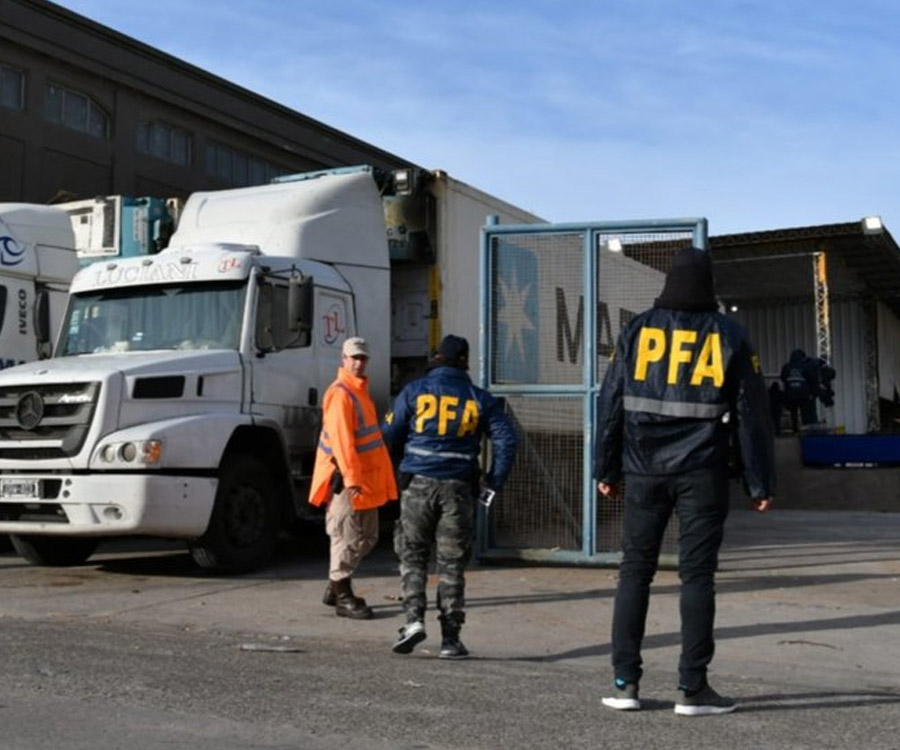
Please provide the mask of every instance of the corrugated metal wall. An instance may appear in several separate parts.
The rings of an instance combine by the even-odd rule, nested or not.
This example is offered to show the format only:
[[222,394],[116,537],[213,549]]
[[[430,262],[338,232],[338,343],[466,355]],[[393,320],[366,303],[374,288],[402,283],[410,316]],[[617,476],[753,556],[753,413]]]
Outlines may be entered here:
[[[855,300],[834,300],[830,305],[832,365],[838,374],[833,385],[835,392],[835,404],[830,414],[825,415],[830,427],[842,428],[848,433],[857,434],[866,433],[864,318],[861,303]],[[787,361],[792,351],[798,348],[813,356],[816,350],[815,313],[814,304],[810,301],[769,305],[765,307],[747,307],[730,314],[744,325],[759,355],[767,383],[778,379],[782,365]],[[823,417],[823,407],[819,404],[819,415]]]
[[878,303],[877,310],[878,371],[879,389],[879,396],[883,399],[893,401],[896,392],[900,392],[900,321],[894,313],[883,303]]

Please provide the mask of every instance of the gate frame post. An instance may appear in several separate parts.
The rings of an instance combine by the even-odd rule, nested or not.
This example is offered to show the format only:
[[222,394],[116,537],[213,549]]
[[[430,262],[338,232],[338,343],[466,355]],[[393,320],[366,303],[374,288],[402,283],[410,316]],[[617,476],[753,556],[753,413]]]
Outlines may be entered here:
[[[602,383],[598,378],[597,347],[597,310],[599,302],[598,250],[600,235],[669,234],[690,234],[690,242],[699,249],[708,251],[708,220],[702,217],[652,220],[545,224],[501,225],[496,215],[488,217],[480,235],[479,274],[479,343],[478,384],[499,396],[506,394],[525,395],[532,391],[544,395],[583,396],[582,508],[583,512],[581,549],[537,549],[513,548],[491,549],[489,538],[489,512],[479,505],[476,509],[475,555],[480,558],[532,560],[547,563],[606,566],[618,564],[620,555],[616,552],[597,552],[597,490],[592,476],[598,396]],[[491,363],[494,355],[492,343],[491,312],[495,303],[491,281],[493,275],[491,248],[493,238],[504,235],[577,234],[584,237],[583,288],[584,310],[584,359],[581,385],[495,385],[491,383]],[[672,564],[663,554],[661,564]]]

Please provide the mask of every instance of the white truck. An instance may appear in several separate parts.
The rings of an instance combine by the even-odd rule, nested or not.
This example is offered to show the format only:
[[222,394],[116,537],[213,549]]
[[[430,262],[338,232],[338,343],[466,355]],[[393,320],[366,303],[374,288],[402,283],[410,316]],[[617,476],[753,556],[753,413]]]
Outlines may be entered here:
[[[68,307],[53,359],[0,371],[0,533],[10,533],[15,549],[32,564],[67,565],[84,563],[104,537],[134,535],[186,539],[196,562],[208,569],[238,571],[261,566],[273,551],[277,535],[307,508],[303,480],[309,476],[320,426],[320,401],[337,368],[342,340],[355,334],[367,337],[374,353],[369,369],[375,400],[384,407],[389,397],[392,338],[398,345],[393,374],[413,371],[440,330],[434,319],[441,312],[439,267],[462,263],[443,296],[458,305],[457,285],[477,300],[479,230],[489,213],[500,213],[505,221],[532,221],[537,218],[438,174],[429,177],[431,202],[404,205],[406,174],[394,175],[391,183],[398,205],[383,199],[384,184],[370,168],[353,168],[299,176],[273,185],[195,194],[188,199],[168,247],[158,254],[98,261],[80,271],[72,282]],[[445,321],[448,330],[477,338],[477,303]],[[456,245],[441,245],[444,237],[454,232]],[[391,308],[407,322],[392,325]],[[391,255],[397,266],[392,294]]]
[[0,203],[0,368],[7,368],[50,355],[50,344],[57,334],[66,302],[68,287],[78,268],[74,233],[67,213],[57,207],[18,203]]
[[[56,337],[65,307],[68,287],[78,268],[73,231],[68,214],[59,208],[21,203],[0,203],[0,369],[50,356],[51,343]],[[7,549],[9,542],[5,536],[0,536],[0,549]]]

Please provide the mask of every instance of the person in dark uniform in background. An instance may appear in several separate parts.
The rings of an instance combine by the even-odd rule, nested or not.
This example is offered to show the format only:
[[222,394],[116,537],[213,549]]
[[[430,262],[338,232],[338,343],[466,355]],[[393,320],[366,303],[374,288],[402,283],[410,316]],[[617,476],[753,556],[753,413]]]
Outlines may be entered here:
[[754,508],[765,513],[773,499],[774,451],[766,389],[758,361],[740,325],[717,311],[710,254],[700,249],[687,248],[676,252],[661,295],[651,309],[637,316],[620,335],[600,392],[594,472],[601,494],[614,497],[623,478],[625,486],[622,558],[613,616],[612,650],[615,690],[602,704],[618,710],[640,709],[638,688],[642,673],[641,649],[649,602],[649,588],[656,571],[663,536],[673,510],[679,517],[679,563],[682,642],[676,715],[725,714],[735,709],[735,702],[718,694],[707,682],[707,669],[714,652],[715,575],[729,504],[729,448],[736,441],[744,480]]
[[496,492],[502,487],[512,466],[517,444],[517,434],[500,401],[484,390],[473,385],[468,375],[468,341],[452,334],[443,339],[425,376],[408,384],[397,397],[383,427],[384,438],[394,456],[402,452],[399,467],[402,488],[399,527],[395,545],[400,561],[402,595],[406,622],[392,651],[407,655],[426,637],[424,618],[427,605],[426,582],[431,550],[435,550],[438,577],[437,603],[442,639],[440,658],[463,659],[469,654],[459,637],[464,620],[464,570],[472,554],[475,494],[479,491],[479,459],[483,435],[492,440],[493,463],[484,476],[483,487]]
[[818,384],[818,397],[824,406],[829,408],[834,406],[834,402],[835,392],[833,388],[833,383],[836,377],[836,370],[828,364],[826,359],[820,357],[814,360],[817,373],[816,380]]
[[782,402],[785,409],[790,413],[792,429],[795,433],[799,431],[798,414],[800,423],[804,426],[812,425],[817,423],[816,400],[819,390],[818,366],[814,360],[806,355],[802,349],[796,349],[791,354],[787,363],[783,365],[780,375],[783,386]]

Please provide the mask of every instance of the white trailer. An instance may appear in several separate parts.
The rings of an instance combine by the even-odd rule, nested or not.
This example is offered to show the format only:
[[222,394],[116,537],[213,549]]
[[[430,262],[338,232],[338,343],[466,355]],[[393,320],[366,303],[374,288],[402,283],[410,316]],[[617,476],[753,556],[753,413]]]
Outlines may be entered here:
[[[391,296],[393,309],[391,350],[394,367],[393,389],[397,390],[404,380],[420,372],[429,355],[436,347],[442,336],[450,333],[464,337],[469,341],[473,359],[478,350],[479,332],[479,287],[481,231],[490,216],[496,216],[502,224],[522,224],[543,223],[542,218],[451,177],[441,169],[422,173],[415,179],[420,184],[409,194],[412,205],[424,203],[425,209],[407,211],[407,215],[426,218],[408,222],[413,227],[426,226],[428,250],[421,254],[396,252],[392,241],[392,267]],[[389,237],[411,233],[408,226],[405,232],[396,230],[396,216],[390,208],[392,197],[386,199]]]

